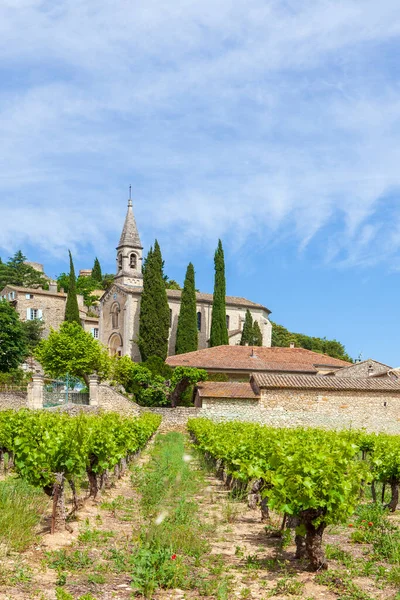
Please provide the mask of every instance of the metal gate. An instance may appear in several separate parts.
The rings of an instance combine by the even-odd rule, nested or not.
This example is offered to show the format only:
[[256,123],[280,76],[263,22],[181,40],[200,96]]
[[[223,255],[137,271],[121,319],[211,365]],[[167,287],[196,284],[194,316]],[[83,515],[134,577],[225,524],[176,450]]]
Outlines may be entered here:
[[81,382],[77,379],[66,376],[65,378],[56,380],[46,380],[44,384],[43,397],[43,408],[58,406],[71,403],[81,405],[89,405],[89,393],[83,390]]

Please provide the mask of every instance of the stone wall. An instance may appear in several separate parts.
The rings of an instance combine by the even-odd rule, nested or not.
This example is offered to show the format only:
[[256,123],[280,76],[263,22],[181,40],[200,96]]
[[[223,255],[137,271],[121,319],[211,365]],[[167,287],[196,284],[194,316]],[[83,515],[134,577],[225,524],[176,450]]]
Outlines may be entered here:
[[138,404],[130,400],[110,386],[103,383],[98,385],[98,408],[105,411],[117,412],[125,416],[136,416],[141,413],[142,409]]
[[257,421],[261,416],[259,402],[257,399],[231,399],[209,398],[203,398],[200,414],[202,417],[211,418],[217,420],[222,420],[227,419],[232,420],[253,421],[257,416]]
[[386,374],[390,367],[387,366],[371,359],[369,359],[362,362],[353,364],[348,367],[341,368],[335,372],[335,377],[367,377],[373,375],[382,375]]
[[143,411],[149,411],[153,413],[158,414],[162,416],[162,425],[173,426],[185,426],[189,418],[194,418],[199,416],[203,416],[200,408],[190,407],[180,407],[172,408],[168,407],[164,408],[157,408],[142,408]]
[[0,392],[0,410],[6,410],[10,409],[17,410],[24,407],[27,407],[27,392],[19,391],[7,391],[3,392]]
[[261,393],[260,408],[265,410],[268,414],[268,421],[275,420],[288,425],[325,426],[331,428],[365,428],[371,431],[385,431],[395,433],[400,433],[400,394],[391,394],[387,392],[362,392],[336,391],[323,392],[316,390],[269,390],[263,389]]

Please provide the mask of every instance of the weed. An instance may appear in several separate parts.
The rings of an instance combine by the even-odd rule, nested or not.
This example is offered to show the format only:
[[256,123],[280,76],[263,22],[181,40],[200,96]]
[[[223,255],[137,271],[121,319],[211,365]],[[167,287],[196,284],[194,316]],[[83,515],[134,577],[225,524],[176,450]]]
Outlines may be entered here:
[[294,595],[299,595],[302,591],[305,584],[293,578],[286,576],[278,581],[274,588],[272,588],[268,594],[270,597],[283,594]]
[[222,512],[223,522],[230,523],[231,523],[235,522],[237,518],[239,513],[240,507],[237,502],[233,502],[229,500],[222,506]]
[[86,528],[79,534],[78,539],[82,544],[89,544],[93,543],[97,546],[99,545],[106,544],[110,538],[114,537],[115,533],[112,531],[106,531],[95,529]]
[[93,573],[88,575],[88,583],[97,584],[104,584],[106,580],[105,579],[104,575],[103,575],[99,573]]
[[22,480],[11,477],[4,481],[0,482],[0,545],[4,545],[8,549],[16,551],[21,551],[25,549],[33,543],[37,537],[35,530],[46,507],[43,493]]
[[240,598],[247,599],[251,597],[251,591],[250,589],[246,587],[247,588],[242,588],[240,592]]
[[183,564],[181,558],[166,548],[150,547],[139,548],[134,556],[134,562],[132,576],[132,586],[135,591],[141,593],[147,598],[151,598],[155,590],[159,587],[169,589],[179,587],[185,582],[186,569]]
[[59,587],[55,589],[56,595],[56,600],[74,600],[73,595],[65,591],[62,587]]
[[316,575],[315,580],[318,584],[326,585],[331,590],[339,594],[340,594],[340,600],[373,600],[373,598],[358,588],[352,581],[347,573],[338,571],[330,570],[331,571],[322,572]]
[[59,570],[68,570],[72,571],[77,570],[81,570],[93,564],[93,561],[86,551],[75,550],[73,553],[69,553],[64,549],[47,553],[48,565],[51,568]]

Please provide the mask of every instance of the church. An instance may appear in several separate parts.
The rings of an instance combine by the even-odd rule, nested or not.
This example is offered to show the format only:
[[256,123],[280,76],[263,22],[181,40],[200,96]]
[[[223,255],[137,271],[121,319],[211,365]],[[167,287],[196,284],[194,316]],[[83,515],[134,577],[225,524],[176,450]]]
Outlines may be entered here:
[[[112,355],[129,356],[137,363],[141,360],[139,349],[136,342],[139,333],[140,300],[143,287],[142,265],[143,261],[143,250],[133,211],[132,201],[129,200],[125,221],[117,248],[116,265],[116,274],[113,285],[104,293],[100,300],[99,334],[101,342],[108,347]],[[230,345],[239,345],[247,309],[251,313],[253,320],[258,322],[262,334],[263,346],[270,347],[272,328],[269,318],[270,312],[267,308],[244,298],[226,296],[226,320]],[[199,350],[209,347],[213,295],[199,292],[196,295]],[[170,311],[170,322],[168,355],[174,355],[177,326],[180,309],[181,290],[166,289]]]

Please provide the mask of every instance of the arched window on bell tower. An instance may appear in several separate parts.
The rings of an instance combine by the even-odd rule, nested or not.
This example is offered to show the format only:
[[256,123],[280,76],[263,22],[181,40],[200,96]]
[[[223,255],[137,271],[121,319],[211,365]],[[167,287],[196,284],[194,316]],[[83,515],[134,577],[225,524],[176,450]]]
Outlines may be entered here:
[[120,251],[118,254],[118,270],[122,270],[123,260],[122,254]]
[[198,331],[201,331],[202,321],[202,316],[200,311],[198,312],[197,313],[197,327]]
[[131,253],[130,256],[130,268],[135,269],[137,268],[137,256],[135,253]]

